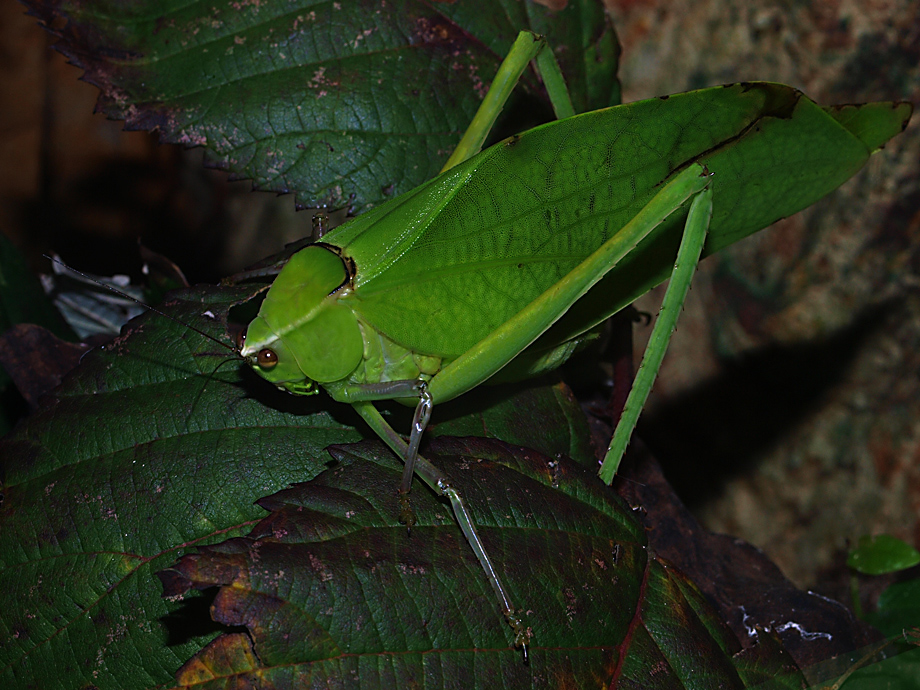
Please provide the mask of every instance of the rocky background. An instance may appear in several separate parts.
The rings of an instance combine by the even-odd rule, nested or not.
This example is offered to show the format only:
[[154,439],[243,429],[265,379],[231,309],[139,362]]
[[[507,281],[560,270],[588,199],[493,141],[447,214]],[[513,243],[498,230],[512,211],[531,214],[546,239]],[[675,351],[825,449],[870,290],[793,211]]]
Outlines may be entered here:
[[[920,545],[920,297],[917,290],[920,253],[920,119],[915,115],[909,127],[832,197],[707,261],[698,273],[645,420],[644,435],[680,493],[707,528],[743,537],[766,551],[795,583],[845,598],[847,578],[843,565],[847,545],[863,534],[889,533]],[[791,83],[822,104],[886,100],[920,100],[920,2],[655,2],[608,2],[623,46],[622,76],[625,101],[715,84],[755,79]],[[654,295],[640,307],[655,312]]]

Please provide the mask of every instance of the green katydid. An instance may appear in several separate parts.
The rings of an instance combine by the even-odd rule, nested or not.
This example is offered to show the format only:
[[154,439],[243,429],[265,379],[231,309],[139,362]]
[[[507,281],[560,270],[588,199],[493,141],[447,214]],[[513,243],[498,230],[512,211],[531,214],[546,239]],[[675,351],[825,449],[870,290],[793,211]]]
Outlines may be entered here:
[[[516,615],[460,499],[443,474],[416,454],[432,406],[466,393],[488,380],[521,378],[557,367],[585,342],[598,324],[658,283],[672,279],[646,354],[599,474],[610,484],[653,382],[701,253],[709,254],[813,203],[853,175],[876,149],[902,129],[911,113],[910,104],[873,104],[859,108],[822,109],[792,87],[763,83],[740,84],[645,101],[575,116],[552,52],[535,35],[522,31],[459,147],[437,178],[346,223],[295,254],[280,271],[246,333],[239,352],[262,377],[295,394],[311,394],[323,387],[336,401],[349,403],[406,463],[400,494],[405,498],[414,473],[451,501],[456,517],[483,566],[522,647],[525,641],[521,619]],[[560,119],[479,151],[506,97],[533,58]],[[372,402],[389,398],[418,404],[408,445],[385,421]],[[411,524],[411,513],[404,501],[403,515]]]

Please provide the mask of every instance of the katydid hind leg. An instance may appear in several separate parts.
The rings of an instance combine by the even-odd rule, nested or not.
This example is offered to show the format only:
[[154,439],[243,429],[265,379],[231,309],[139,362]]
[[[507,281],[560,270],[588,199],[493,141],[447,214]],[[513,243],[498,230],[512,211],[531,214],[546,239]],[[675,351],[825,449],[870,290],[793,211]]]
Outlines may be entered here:
[[661,308],[648,345],[619,420],[599,474],[604,483],[610,484],[615,475],[658,372],[698,263],[708,230],[712,211],[712,189],[709,185],[694,197],[688,214],[683,235],[675,264]]
[[441,369],[427,384],[435,403],[448,401],[482,384],[527,348],[655,229],[668,217],[709,185],[709,173],[701,165],[693,164],[673,177],[630,221],[565,276],[474,346]]
[[497,573],[477,533],[467,510],[458,491],[449,485],[446,480],[440,486],[441,492],[450,500],[453,512],[463,532],[481,565],[500,603],[504,617],[514,633],[514,647],[522,650],[525,664],[528,660],[527,641],[528,637],[526,627],[518,611],[514,609]]

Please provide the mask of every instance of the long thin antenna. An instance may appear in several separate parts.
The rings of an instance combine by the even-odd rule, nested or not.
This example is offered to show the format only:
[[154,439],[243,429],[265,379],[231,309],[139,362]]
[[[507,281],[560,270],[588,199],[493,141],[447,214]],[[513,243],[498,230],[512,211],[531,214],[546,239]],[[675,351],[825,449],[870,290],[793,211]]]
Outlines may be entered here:
[[89,275],[69,266],[58,258],[43,254],[45,258],[57,264],[95,284],[139,305],[184,327],[189,329],[231,351],[238,357],[241,357],[235,348],[190,324],[184,322],[128,294]]

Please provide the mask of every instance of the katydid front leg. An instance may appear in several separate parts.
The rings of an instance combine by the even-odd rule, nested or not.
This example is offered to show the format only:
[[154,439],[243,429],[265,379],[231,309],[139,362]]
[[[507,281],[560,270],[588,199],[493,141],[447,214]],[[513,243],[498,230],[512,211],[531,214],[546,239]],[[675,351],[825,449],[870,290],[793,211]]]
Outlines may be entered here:
[[496,73],[488,92],[460,142],[440,172],[446,171],[479,153],[494,123],[528,65],[532,61],[545,86],[557,119],[564,119],[575,114],[565,82],[553,53],[543,37],[528,31],[521,31]]
[[[352,386],[350,390],[350,399],[354,405],[362,403],[370,403],[375,400],[395,399],[413,396],[419,397],[412,423],[408,446],[379,415],[375,408],[375,423],[372,427],[405,462],[399,491],[400,499],[400,521],[410,529],[416,523],[409,499],[409,494],[418,456],[418,452],[423,435],[430,419],[433,404],[431,396],[427,389],[427,382],[422,379],[392,381]],[[367,410],[367,405],[354,408],[364,416],[362,410]],[[377,417],[386,428],[378,426]],[[394,447],[394,443],[399,446],[399,451]]]
[[[452,511],[464,535],[481,565],[499,601],[504,617],[514,633],[514,647],[522,650],[525,662],[528,658],[526,628],[517,610],[512,606],[508,595],[473,523],[459,492],[453,488],[447,476],[416,452],[412,454],[409,447],[383,418],[371,401],[353,403],[353,407],[376,433],[381,437],[400,458],[412,458],[413,472],[409,474],[409,482],[416,472],[428,486],[439,495],[447,497],[451,504]],[[430,400],[425,392],[424,398]],[[418,434],[419,439],[424,428]],[[408,461],[405,467],[409,467]]]

